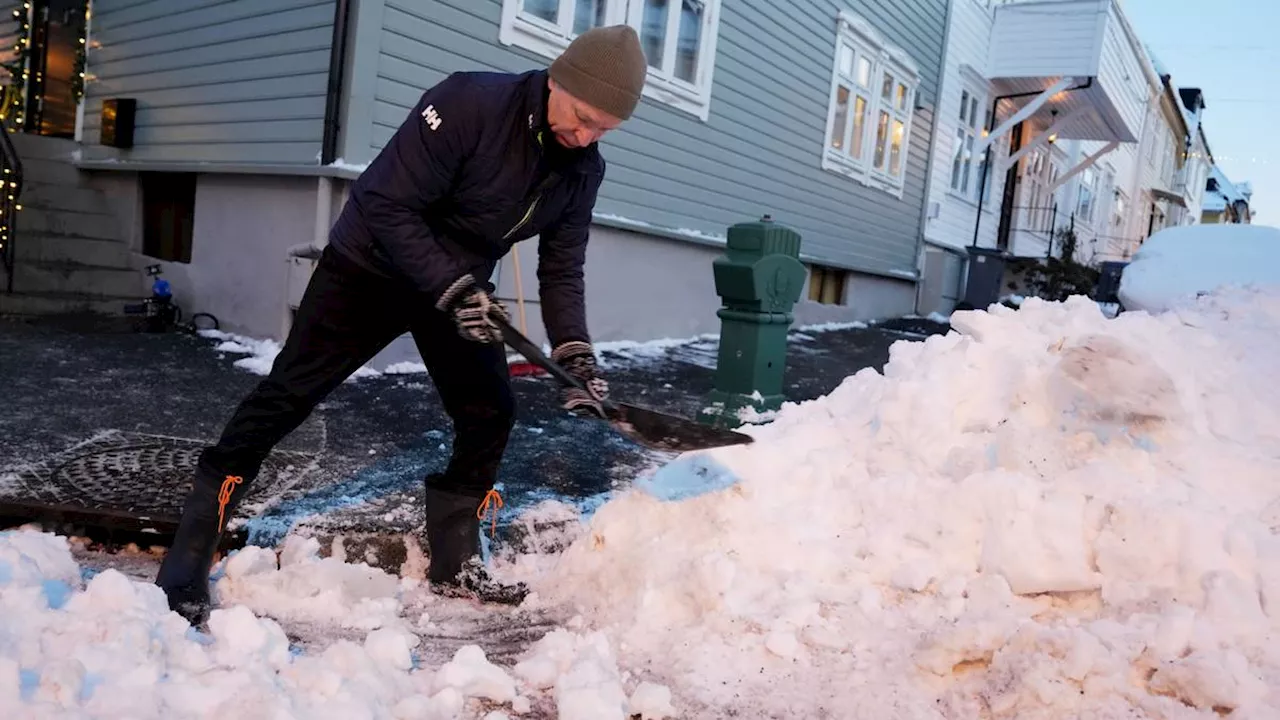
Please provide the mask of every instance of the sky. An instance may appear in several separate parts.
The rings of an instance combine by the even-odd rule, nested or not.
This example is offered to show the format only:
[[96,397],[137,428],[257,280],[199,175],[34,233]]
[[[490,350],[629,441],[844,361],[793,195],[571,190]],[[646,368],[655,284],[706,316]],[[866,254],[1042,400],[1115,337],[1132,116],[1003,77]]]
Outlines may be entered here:
[[1280,97],[1280,44],[1274,41],[1280,27],[1280,0],[1122,0],[1122,6],[1141,39],[1148,44],[1172,77],[1175,87],[1200,87],[1205,93],[1207,106],[1204,121],[1207,140],[1216,161],[1232,182],[1252,181],[1254,192],[1252,203],[1255,223],[1280,226],[1280,134],[1277,130]]

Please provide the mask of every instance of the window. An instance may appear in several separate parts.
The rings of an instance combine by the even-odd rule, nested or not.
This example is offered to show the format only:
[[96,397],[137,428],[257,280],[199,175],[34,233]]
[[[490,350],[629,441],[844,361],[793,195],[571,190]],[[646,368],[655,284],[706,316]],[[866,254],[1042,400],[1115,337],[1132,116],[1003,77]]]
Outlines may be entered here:
[[816,265],[810,266],[809,288],[808,297],[810,301],[824,304],[843,305],[847,272],[836,268]]
[[197,174],[193,173],[141,172],[139,178],[143,209],[143,254],[164,261],[187,263],[191,261]]
[[901,197],[910,142],[911,125],[918,82],[918,70],[904,52],[886,43],[866,21],[852,13],[840,12],[827,125],[821,167]]
[[981,190],[980,183],[985,182],[986,188],[983,192],[983,206],[990,202],[991,171],[987,170],[984,180],[984,169],[986,165],[986,152],[975,157],[973,149],[977,138],[990,131],[991,113],[985,106],[985,97],[968,89],[963,89],[961,99],[958,121],[954,138],[950,187],[955,194],[976,202]]
[[1115,192],[1115,199],[1113,209],[1112,225],[1116,228],[1122,230],[1125,224],[1128,211],[1128,202],[1127,195],[1121,190],[1117,189]]
[[1076,215],[1079,222],[1092,223],[1096,194],[1097,174],[1095,168],[1086,168],[1081,174]]
[[503,44],[521,47],[549,58],[556,58],[575,36],[594,27],[626,23],[637,30],[649,65],[644,96],[688,112],[705,121],[709,117],[710,97],[721,0],[504,0],[499,38]]

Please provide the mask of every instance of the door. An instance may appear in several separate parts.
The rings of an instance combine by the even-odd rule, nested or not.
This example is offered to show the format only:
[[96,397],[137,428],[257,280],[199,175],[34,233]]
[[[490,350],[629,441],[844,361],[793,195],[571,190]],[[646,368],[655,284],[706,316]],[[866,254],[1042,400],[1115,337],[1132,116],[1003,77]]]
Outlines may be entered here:
[[81,41],[85,30],[87,2],[83,0],[34,0],[32,12],[31,45],[29,60],[29,87],[25,125],[28,132],[51,136],[72,138],[75,134],[80,74],[83,70],[83,45]]

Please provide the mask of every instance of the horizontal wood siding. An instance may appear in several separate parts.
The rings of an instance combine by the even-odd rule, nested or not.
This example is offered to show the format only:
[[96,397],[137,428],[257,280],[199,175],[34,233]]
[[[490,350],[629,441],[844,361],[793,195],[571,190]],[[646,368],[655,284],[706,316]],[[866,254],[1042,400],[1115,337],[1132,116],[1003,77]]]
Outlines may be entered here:
[[[722,4],[710,119],[706,122],[647,98],[630,121],[601,142],[609,168],[596,212],[663,228],[723,236],[728,226],[769,214],[803,234],[803,252],[818,261],[856,269],[899,274],[914,272],[927,165],[947,8],[947,0],[804,0],[727,0]],[[868,19],[887,39],[905,49],[920,68],[925,109],[915,113],[906,167],[906,186],[902,200],[821,169],[838,11],[846,7]],[[498,43],[501,0],[386,0],[376,76],[370,153],[380,151],[422,92],[453,71],[478,69],[520,71],[548,65],[548,59]]]
[[1141,136],[1143,116],[1146,106],[1145,100],[1151,91],[1143,66],[1144,61],[1137,53],[1127,38],[1118,9],[1113,7],[1108,16],[1098,75],[1098,83],[1105,91],[1120,117],[1134,137]]
[[[1110,0],[1071,0],[1067,1],[1020,3],[998,6],[995,10],[995,23],[990,44],[988,74],[992,78],[1045,77],[1067,76],[1088,77],[1097,74],[1102,39],[1100,17],[1108,12]],[[956,0],[963,3],[972,0]]]
[[[335,0],[150,0],[96,0],[92,19],[83,138],[85,159],[117,158],[125,161],[316,165],[321,145]],[[133,149],[120,150],[99,145],[102,100],[115,97],[137,99],[137,115]]]

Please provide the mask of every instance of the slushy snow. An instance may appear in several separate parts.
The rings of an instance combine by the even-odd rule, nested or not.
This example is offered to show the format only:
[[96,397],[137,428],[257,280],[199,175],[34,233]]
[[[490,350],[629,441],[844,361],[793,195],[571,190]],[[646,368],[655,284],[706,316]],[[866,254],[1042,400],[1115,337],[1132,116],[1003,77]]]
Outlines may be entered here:
[[[566,619],[508,664],[495,663],[483,643],[462,647],[446,662],[428,667],[419,631],[429,619],[407,609],[419,583],[318,556],[316,543],[292,540],[279,553],[246,548],[218,567],[215,591],[222,602],[203,636],[166,610],[159,590],[108,569],[85,582],[62,537],[27,531],[0,533],[0,717],[546,718],[583,719],[770,717],[896,720],[971,718],[1274,718],[1280,715],[1280,389],[1273,377],[1280,352],[1280,293],[1235,288],[1183,301],[1168,313],[1126,312],[1111,320],[1086,298],[953,314],[951,334],[895,344],[885,373],[861,370],[823,399],[784,406],[769,425],[745,428],[755,444],[682,456],[616,493],[580,524],[572,542],[526,543],[542,553],[498,557],[502,574],[532,583],[531,607]],[[282,627],[296,620],[344,628],[328,646],[293,647]]]

